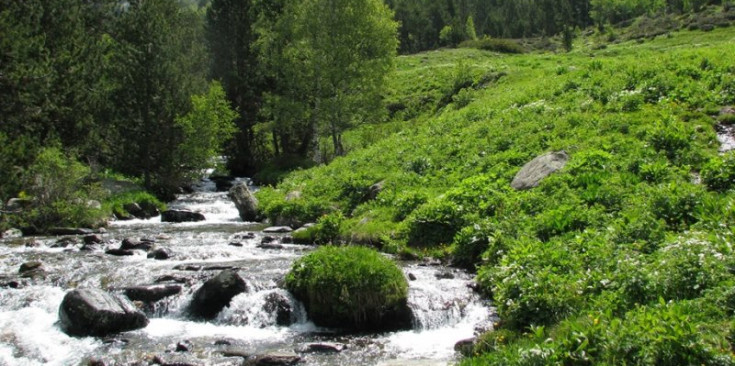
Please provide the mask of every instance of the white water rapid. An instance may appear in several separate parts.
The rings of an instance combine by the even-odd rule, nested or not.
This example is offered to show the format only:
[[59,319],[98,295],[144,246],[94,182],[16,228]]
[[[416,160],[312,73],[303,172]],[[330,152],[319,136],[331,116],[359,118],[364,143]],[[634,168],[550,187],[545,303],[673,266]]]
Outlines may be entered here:
[[[265,234],[257,230],[263,225],[241,222],[234,206],[223,192],[215,192],[214,184],[206,180],[194,193],[180,196],[169,208],[196,210],[206,215],[206,222],[176,224],[162,223],[159,218],[114,222],[102,236],[104,243],[85,251],[80,237],[70,237],[65,247],[58,237],[30,237],[0,240],[0,365],[145,365],[168,358],[187,360],[179,364],[224,365],[242,365],[243,357],[228,355],[227,350],[237,349],[252,355],[300,350],[305,344],[326,342],[344,344],[346,349],[338,353],[297,353],[302,357],[300,365],[444,365],[458,360],[453,347],[456,342],[473,336],[475,326],[491,319],[492,311],[468,286],[472,276],[458,270],[415,263],[403,263],[404,273],[415,280],[410,281],[409,300],[416,323],[413,330],[379,334],[350,335],[319,328],[309,321],[302,306],[278,285],[295,259],[313,249],[309,246],[283,244],[280,249],[257,248]],[[68,336],[58,327],[58,308],[66,292],[75,288],[90,287],[119,292],[125,287],[152,284],[165,279],[181,284],[182,293],[163,299],[147,310],[149,325],[142,329],[105,338]],[[191,321],[182,313],[195,289],[223,268],[235,268],[246,281],[249,291],[239,295],[211,321]],[[105,254],[105,250],[119,247],[124,238],[155,240],[156,246],[168,248],[174,255],[168,260],[149,259],[144,251],[135,250],[132,256],[117,257]],[[279,326],[276,313],[266,306],[269,296],[285,298],[294,303],[290,326]],[[40,261],[45,275],[22,279],[18,272],[21,264]]]

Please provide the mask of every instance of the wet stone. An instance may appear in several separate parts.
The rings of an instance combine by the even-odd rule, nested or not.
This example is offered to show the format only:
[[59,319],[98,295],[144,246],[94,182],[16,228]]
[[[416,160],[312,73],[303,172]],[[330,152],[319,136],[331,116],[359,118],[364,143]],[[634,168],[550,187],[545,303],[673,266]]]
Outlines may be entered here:
[[141,301],[150,303],[159,301],[167,297],[175,295],[180,293],[182,289],[180,285],[167,285],[153,285],[129,287],[125,288],[124,291],[125,295],[131,300],[136,301]]
[[179,342],[176,345],[175,352],[189,352],[193,349],[193,345],[190,341],[186,340]]
[[135,253],[131,250],[121,249],[110,249],[105,252],[105,253],[109,255],[118,256],[133,256],[134,254]]
[[173,257],[173,253],[169,250],[165,248],[159,248],[154,250],[147,254],[147,258],[151,258],[157,260],[165,260],[169,259]]
[[172,275],[164,275],[159,277],[154,281],[157,283],[170,282],[179,283],[183,284],[188,282],[188,280],[184,277]]
[[83,238],[83,243],[87,245],[95,244],[99,244],[103,243],[103,240],[101,236],[96,234],[91,234],[93,235],[88,235]]
[[435,277],[438,279],[454,279],[455,277],[455,276],[452,272],[446,271],[442,271],[444,272],[439,272],[435,273]]
[[346,349],[346,345],[341,343],[311,343],[303,345],[299,348],[297,352],[302,353],[337,353],[341,352]]
[[193,357],[189,355],[173,354],[168,353],[166,354],[160,354],[155,356],[153,360],[153,364],[164,366],[203,366],[206,364],[204,362]]
[[414,274],[410,273],[408,275],[409,280],[412,281],[416,281],[417,279],[417,278]]
[[274,243],[265,243],[258,245],[257,248],[264,249],[275,250],[279,250],[284,249],[284,246],[280,244]]
[[227,245],[238,247],[243,247],[243,244],[240,242],[231,242]]
[[245,361],[242,365],[253,366],[284,366],[295,365],[301,361],[301,357],[294,353],[277,352],[279,353],[276,353],[261,355],[250,358]]
[[65,248],[71,245],[76,245],[78,242],[76,238],[72,237],[66,237],[58,239],[54,244],[53,244],[49,247],[54,248]]
[[289,233],[293,231],[294,230],[290,227],[286,226],[278,226],[274,227],[269,227],[263,230],[264,233]]

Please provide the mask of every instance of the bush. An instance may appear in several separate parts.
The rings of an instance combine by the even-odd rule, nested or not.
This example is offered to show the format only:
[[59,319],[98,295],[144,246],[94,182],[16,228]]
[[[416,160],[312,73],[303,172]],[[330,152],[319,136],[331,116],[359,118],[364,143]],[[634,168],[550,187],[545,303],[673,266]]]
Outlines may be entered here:
[[651,199],[651,212],[659,219],[663,219],[672,230],[684,230],[699,220],[697,215],[703,200],[704,194],[703,190],[698,186],[688,183],[669,183],[671,184],[661,185],[651,189],[650,195]]
[[318,219],[313,232],[315,242],[318,244],[336,243],[340,236],[341,225],[344,221],[344,217],[341,212],[337,211],[337,212],[325,215]]
[[509,250],[497,266],[488,266],[480,269],[478,278],[482,287],[491,291],[501,319],[509,329],[522,330],[531,325],[553,324],[575,311],[582,300],[577,292],[581,290],[582,284],[574,278],[574,273],[578,273],[582,264],[570,253],[571,249],[559,240],[547,244],[531,239],[519,239],[509,246]]
[[474,48],[494,52],[516,54],[520,54],[525,52],[524,48],[521,45],[514,41],[509,39],[503,39],[484,37],[484,38],[473,40],[468,40],[460,43],[458,47],[463,48]]
[[405,221],[407,233],[408,245],[416,247],[429,247],[444,244],[451,244],[456,233],[464,226],[465,221],[462,214],[462,208],[453,202],[443,199],[436,199],[425,204],[416,209]]
[[496,264],[500,258],[499,254],[501,254],[507,249],[504,238],[507,234],[502,231],[497,225],[487,220],[481,223],[463,228],[455,237],[453,243],[453,264],[460,267],[470,270],[475,270],[475,266],[483,259],[490,264]]
[[735,152],[728,152],[727,154],[713,158],[702,168],[701,175],[703,183],[710,189],[715,191],[722,192],[729,190],[735,185]]
[[52,227],[60,226],[97,227],[103,224],[103,213],[101,209],[92,207],[88,202],[97,196],[101,195],[100,189],[90,182],[90,169],[73,158],[64,154],[57,147],[49,147],[41,150],[32,165],[26,170],[24,178],[27,195],[33,199],[31,209],[23,212],[20,217],[20,224],[28,232],[43,232]]
[[407,328],[411,325],[411,316],[407,304],[408,284],[400,268],[392,261],[374,250],[362,247],[340,247],[326,246],[318,249],[295,262],[286,277],[285,286],[304,304],[311,319],[320,326],[336,327],[359,331],[368,330],[387,330]]

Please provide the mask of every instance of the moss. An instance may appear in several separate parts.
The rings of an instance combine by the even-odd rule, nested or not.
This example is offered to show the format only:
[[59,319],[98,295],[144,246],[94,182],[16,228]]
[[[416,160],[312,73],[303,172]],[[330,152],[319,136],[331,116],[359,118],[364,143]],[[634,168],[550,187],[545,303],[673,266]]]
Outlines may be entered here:
[[407,307],[407,298],[408,284],[402,272],[394,262],[374,250],[362,247],[343,247],[325,246],[296,261],[286,278],[286,287],[305,305],[310,318],[318,325],[358,331],[371,330],[390,330],[410,327],[410,312]]

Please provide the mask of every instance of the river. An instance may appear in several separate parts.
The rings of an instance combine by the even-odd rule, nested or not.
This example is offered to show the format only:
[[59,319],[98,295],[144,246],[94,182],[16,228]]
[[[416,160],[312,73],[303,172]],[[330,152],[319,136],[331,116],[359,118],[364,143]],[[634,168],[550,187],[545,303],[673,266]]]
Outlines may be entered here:
[[[162,223],[159,218],[112,222],[102,237],[104,243],[87,250],[81,242],[81,237],[70,237],[68,246],[58,245],[61,237],[30,237],[0,240],[0,327],[0,365],[87,365],[94,361],[99,365],[149,364],[158,355],[160,360],[174,359],[171,364],[240,365],[244,358],[225,356],[226,351],[235,349],[253,355],[277,352],[294,352],[311,343],[328,342],[347,346],[340,353],[300,353],[302,365],[445,365],[457,360],[454,346],[457,341],[472,337],[476,326],[493,320],[493,310],[469,288],[473,276],[458,270],[419,263],[400,263],[409,281],[409,303],[415,318],[413,330],[386,333],[351,335],[317,327],[309,321],[301,305],[277,285],[289,269],[293,261],[314,248],[310,246],[285,244],[279,249],[257,248],[265,235],[260,224],[241,222],[236,209],[223,192],[216,192],[214,183],[204,180],[194,193],[179,196],[168,208],[197,210],[205,215],[207,221],[176,224]],[[151,323],[145,328],[105,338],[67,336],[58,326],[58,307],[69,289],[89,287],[121,292],[125,287],[158,283],[165,276],[184,287],[181,293],[162,300],[146,310]],[[234,267],[247,282],[249,291],[239,295],[212,322],[192,321],[184,317],[184,310],[194,291],[206,280],[227,267]],[[124,238],[146,239],[170,250],[175,255],[167,260],[148,259],[145,251],[135,251],[133,256],[118,257],[105,254],[105,250],[119,247]],[[275,313],[264,309],[266,298],[275,292],[294,303],[294,325],[278,327]],[[33,278],[18,278],[20,265],[29,262],[41,262],[46,275]]]

